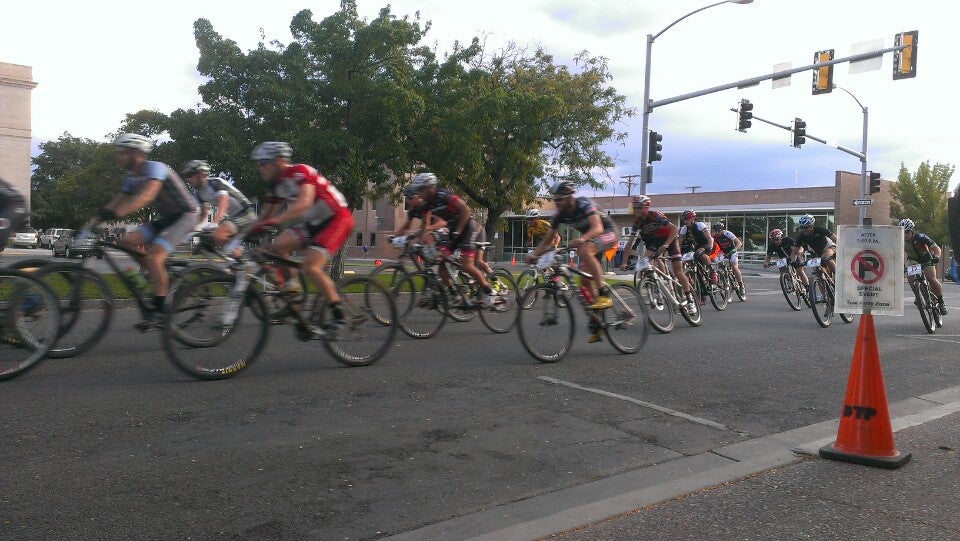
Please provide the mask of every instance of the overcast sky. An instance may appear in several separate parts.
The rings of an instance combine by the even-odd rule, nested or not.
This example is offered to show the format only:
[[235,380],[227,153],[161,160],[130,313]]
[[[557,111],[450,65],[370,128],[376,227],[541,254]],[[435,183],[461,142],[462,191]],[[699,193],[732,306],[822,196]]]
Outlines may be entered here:
[[[660,100],[774,72],[774,64],[810,65],[816,50],[835,48],[837,57],[850,56],[852,44],[880,39],[889,48],[897,32],[919,29],[917,78],[892,81],[892,54],[885,54],[881,70],[851,75],[847,63],[835,66],[834,82],[852,92],[869,110],[869,168],[894,179],[902,162],[913,173],[922,161],[959,164],[960,140],[949,132],[958,117],[954,96],[958,45],[950,37],[957,26],[951,3],[931,0],[756,0],[748,5],[727,4],[716,6],[686,18],[657,39],[653,48],[651,97]],[[289,23],[295,13],[308,7],[317,21],[337,10],[339,0],[274,0],[261,4],[219,0],[171,0],[156,4],[102,0],[95,2],[33,0],[6,4],[0,23],[0,61],[33,66],[33,137],[39,141],[55,139],[65,132],[101,141],[119,126],[125,114],[148,108],[168,113],[178,108],[194,108],[198,101],[197,51],[191,25],[200,17],[209,19],[217,32],[248,50],[262,38],[290,42]],[[860,171],[860,159],[811,140],[799,150],[791,147],[789,132],[756,121],[748,133],[735,132],[736,114],[728,110],[745,97],[755,103],[754,115],[787,125],[796,116],[806,121],[808,133],[858,151],[861,147],[863,114],[856,102],[842,91],[812,97],[810,71],[794,75],[790,87],[773,89],[769,81],[744,90],[729,90],[660,107],[651,115],[651,128],[663,134],[663,160],[657,163],[649,193],[674,193],[698,185],[699,191],[827,185],[832,184],[835,170]],[[389,3],[395,16],[419,14],[433,24],[426,43],[446,51],[455,40],[468,42],[473,36],[485,36],[493,47],[510,41],[546,50],[565,64],[580,50],[608,58],[614,86],[636,108],[642,101],[645,39],[687,13],[713,2],[706,0],[542,0],[466,2],[455,0],[394,0]],[[617,163],[609,189],[625,194],[618,177],[640,172],[640,115],[622,127],[629,135],[625,146],[610,146]],[[361,16],[372,19],[388,1],[357,0]]]

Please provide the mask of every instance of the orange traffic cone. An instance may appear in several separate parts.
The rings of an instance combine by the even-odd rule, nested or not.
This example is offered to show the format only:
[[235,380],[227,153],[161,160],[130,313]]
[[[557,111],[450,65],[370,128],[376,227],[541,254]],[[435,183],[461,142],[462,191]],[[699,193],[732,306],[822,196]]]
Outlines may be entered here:
[[376,266],[381,266],[382,264],[382,263],[381,259],[375,259],[374,264]]
[[872,315],[866,314],[861,316],[836,441],[819,449],[819,455],[823,458],[891,469],[898,468],[910,460],[911,453],[902,454],[895,449]]
[[511,266],[516,266],[516,262],[517,263],[515,255],[514,255],[511,262]]

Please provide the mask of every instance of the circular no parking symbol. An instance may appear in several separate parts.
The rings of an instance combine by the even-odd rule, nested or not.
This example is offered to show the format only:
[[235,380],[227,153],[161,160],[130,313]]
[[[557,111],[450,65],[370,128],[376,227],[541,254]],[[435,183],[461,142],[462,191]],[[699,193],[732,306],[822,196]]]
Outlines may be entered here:
[[878,281],[882,278],[884,271],[884,262],[882,258],[876,251],[870,250],[863,250],[854,255],[851,262],[850,270],[856,280],[864,284],[872,284]]

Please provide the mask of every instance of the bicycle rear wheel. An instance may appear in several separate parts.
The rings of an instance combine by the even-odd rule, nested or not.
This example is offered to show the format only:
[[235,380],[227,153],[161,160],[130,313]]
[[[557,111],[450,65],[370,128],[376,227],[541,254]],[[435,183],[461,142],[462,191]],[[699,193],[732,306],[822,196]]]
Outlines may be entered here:
[[622,353],[629,354],[636,353],[645,344],[649,334],[646,321],[645,305],[636,289],[626,284],[617,284],[611,287],[613,306],[602,312],[605,333],[612,346]]
[[343,322],[336,322],[330,306],[322,296],[318,295],[311,316],[311,322],[326,330],[326,336],[323,340],[324,347],[340,362],[349,366],[367,366],[379,360],[389,349],[394,342],[397,325],[384,322],[396,322],[398,317],[393,294],[381,284],[367,277],[358,276],[342,279],[337,284],[337,290],[341,299],[340,306],[343,313]]
[[106,333],[112,320],[114,298],[110,289],[100,275],[94,271],[74,263],[51,263],[36,270],[36,276],[46,284],[58,299],[60,310],[60,327],[56,344],[48,351],[47,356],[51,358],[67,358],[81,354],[99,342]]
[[168,308],[168,317],[163,334],[164,347],[172,364],[181,371],[198,379],[211,380],[232,377],[247,368],[258,359],[268,340],[270,323],[256,315],[267,313],[263,298],[250,286],[240,303],[236,319],[230,325],[225,325],[223,315],[228,308],[229,294],[234,285],[234,278],[229,276],[211,276],[183,286],[173,302]]
[[[404,333],[413,338],[424,339],[434,337],[443,326],[447,318],[447,306],[446,297],[441,290],[439,282],[436,277],[429,273],[417,272],[408,276],[403,283],[398,285],[395,291],[391,290],[395,296],[397,310],[398,324],[400,328]],[[369,294],[376,295],[378,289],[372,289]]]
[[1,269],[0,274],[0,381],[17,377],[36,367],[54,344],[58,336],[60,321],[59,304],[56,297],[44,283],[32,275],[9,269]]
[[652,327],[660,333],[670,333],[675,325],[675,313],[669,298],[669,294],[659,282],[648,275],[640,280],[639,295],[646,307],[645,314]]
[[518,333],[522,344],[528,353],[540,362],[549,363],[557,362],[564,357],[572,346],[574,331],[574,316],[571,304],[558,289],[548,284],[541,284],[527,291],[520,302],[520,306],[530,306],[520,310],[518,318]]
[[493,333],[505,333],[510,331],[515,325],[519,309],[516,286],[509,273],[501,269],[493,272],[490,276],[489,281],[494,297],[494,303],[492,307],[480,309],[480,321]]

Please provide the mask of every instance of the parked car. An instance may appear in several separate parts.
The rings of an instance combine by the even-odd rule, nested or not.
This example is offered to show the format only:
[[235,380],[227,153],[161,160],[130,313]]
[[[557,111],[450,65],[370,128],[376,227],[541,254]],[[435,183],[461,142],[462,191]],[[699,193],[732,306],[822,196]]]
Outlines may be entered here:
[[37,231],[32,229],[25,229],[19,232],[16,232],[10,242],[11,245],[16,247],[39,248],[39,240]]
[[64,232],[69,231],[71,229],[63,228],[49,228],[39,235],[39,243],[41,248],[52,249],[53,242]]
[[68,258],[90,256],[96,252],[98,259],[102,257],[102,253],[96,250],[97,243],[99,238],[95,236],[90,236],[81,240],[76,240],[76,233],[72,230],[65,230],[54,243],[51,249],[55,257],[66,257]]

